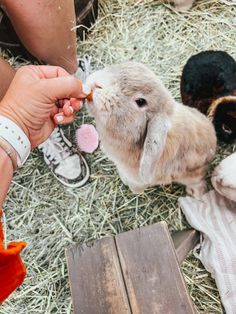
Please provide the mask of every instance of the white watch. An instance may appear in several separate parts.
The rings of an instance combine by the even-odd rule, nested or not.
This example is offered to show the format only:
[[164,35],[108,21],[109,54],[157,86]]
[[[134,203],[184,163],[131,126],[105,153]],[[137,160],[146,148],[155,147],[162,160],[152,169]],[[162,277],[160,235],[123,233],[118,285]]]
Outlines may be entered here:
[[20,167],[24,164],[28,157],[30,153],[31,149],[31,145],[29,140],[21,128],[15,123],[11,120],[9,119],[4,116],[0,115],[0,137],[1,137],[11,145],[15,150],[17,154],[17,166]]

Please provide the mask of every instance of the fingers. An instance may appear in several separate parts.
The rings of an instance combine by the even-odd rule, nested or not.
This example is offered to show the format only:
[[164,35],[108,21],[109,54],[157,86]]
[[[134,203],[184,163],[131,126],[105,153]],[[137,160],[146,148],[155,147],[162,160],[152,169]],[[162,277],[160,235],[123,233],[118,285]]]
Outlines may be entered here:
[[37,90],[47,98],[49,98],[51,103],[58,101],[60,108],[61,99],[66,99],[74,98],[72,105],[75,111],[81,109],[81,104],[75,99],[83,99],[91,93],[91,88],[87,86],[82,84],[82,82],[71,75],[65,70],[63,68],[56,66],[47,66],[43,65],[41,66],[25,66],[19,69],[17,73],[22,73],[22,76],[26,77],[27,75],[32,78],[33,77],[38,80]]
[[72,106],[71,107],[71,102],[68,100],[66,100],[64,105],[62,109],[65,116],[67,117],[71,116],[74,112],[74,110]]
[[66,70],[61,67],[57,66],[49,66],[41,65],[43,66],[39,66],[38,69],[43,76],[43,78],[48,79],[63,77],[70,77],[71,75]]
[[75,112],[73,111],[77,111],[81,109],[83,104],[82,103],[80,100],[76,99],[69,99],[71,100],[66,100],[64,105],[62,109],[64,114],[66,115],[64,116],[70,116]]
[[72,98],[71,97],[70,101],[72,108],[76,111],[80,110],[82,108],[83,104],[83,103],[80,99]]
[[66,99],[60,101],[60,105],[63,106],[62,108],[54,107],[51,113],[51,116],[56,124],[65,124],[73,122],[75,117],[75,111],[79,110],[82,106],[82,102],[80,100],[71,98],[70,100]]
[[83,103],[80,99],[72,98],[70,99],[61,99],[56,102],[56,106],[59,108],[64,108],[65,104],[67,104],[67,102],[69,102],[71,107],[76,111],[80,110],[82,108],[83,104]]
[[36,75],[41,79],[49,79],[61,77],[70,77],[71,75],[64,69],[58,66],[46,66],[48,65],[34,66],[30,65],[22,68],[30,68],[34,73]]
[[57,124],[68,124],[73,122],[75,117],[75,115],[74,114],[70,116],[66,116],[62,113],[59,113],[55,115],[53,119],[55,123],[55,124],[59,125]]
[[82,84],[82,82],[71,75],[65,70],[63,68],[56,66],[47,66],[41,65],[43,66],[28,66],[22,67],[19,71],[27,73],[34,76],[35,78],[39,79],[39,89],[48,97],[54,102],[57,100],[67,98],[85,98],[91,91],[90,87]]
[[91,92],[90,88],[82,84],[82,82],[72,76],[61,76],[63,77],[59,77],[48,79],[43,79],[39,81],[41,91],[51,99],[51,101],[55,103],[58,99],[71,98],[79,98],[83,99],[84,98]]

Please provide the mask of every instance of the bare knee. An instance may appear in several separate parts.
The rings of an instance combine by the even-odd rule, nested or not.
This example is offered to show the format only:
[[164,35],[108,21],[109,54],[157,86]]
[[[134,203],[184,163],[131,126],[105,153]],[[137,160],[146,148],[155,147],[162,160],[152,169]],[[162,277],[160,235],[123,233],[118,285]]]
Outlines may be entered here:
[[75,72],[77,68],[76,47],[76,32],[74,29],[76,23],[75,15],[74,0],[62,1],[55,0],[51,1],[44,0],[36,1],[20,0],[18,1],[4,0],[3,4],[7,12],[15,30],[22,43],[31,54],[38,59],[43,61],[48,64],[61,66],[71,73]]

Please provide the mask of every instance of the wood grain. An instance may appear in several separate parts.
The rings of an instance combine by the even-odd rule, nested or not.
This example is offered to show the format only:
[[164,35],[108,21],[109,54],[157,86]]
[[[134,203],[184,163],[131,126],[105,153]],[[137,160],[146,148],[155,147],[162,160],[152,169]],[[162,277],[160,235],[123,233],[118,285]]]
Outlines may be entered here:
[[188,229],[190,230],[185,230],[176,232],[172,234],[172,238],[175,249],[175,250],[179,264],[181,264],[184,260],[188,254],[196,245],[199,242],[200,238],[199,232],[193,229]]
[[128,295],[132,313],[137,314],[190,314],[195,313],[191,300],[189,296],[178,264],[173,245],[166,223],[162,222],[150,226],[117,235],[115,239]]
[[67,261],[73,301],[74,311],[75,314],[127,314],[131,313],[130,308],[117,254],[114,238],[108,237],[110,238],[104,238],[93,243],[80,245],[74,245],[66,250]]

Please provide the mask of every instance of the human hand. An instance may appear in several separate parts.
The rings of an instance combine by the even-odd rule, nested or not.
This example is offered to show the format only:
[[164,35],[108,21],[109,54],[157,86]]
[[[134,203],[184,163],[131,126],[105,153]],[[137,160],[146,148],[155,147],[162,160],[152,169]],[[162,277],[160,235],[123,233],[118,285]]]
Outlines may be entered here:
[[[0,114],[5,116],[20,126],[30,140],[32,148],[36,147],[47,139],[55,127],[57,123],[69,123],[73,121],[74,117],[74,111],[80,109],[81,105],[80,99],[85,98],[90,91],[88,90],[83,92],[83,87],[81,81],[73,77],[62,68],[53,66],[24,66],[17,71],[13,80],[6,94],[0,104]],[[62,109],[58,108],[57,103],[60,103]]]

